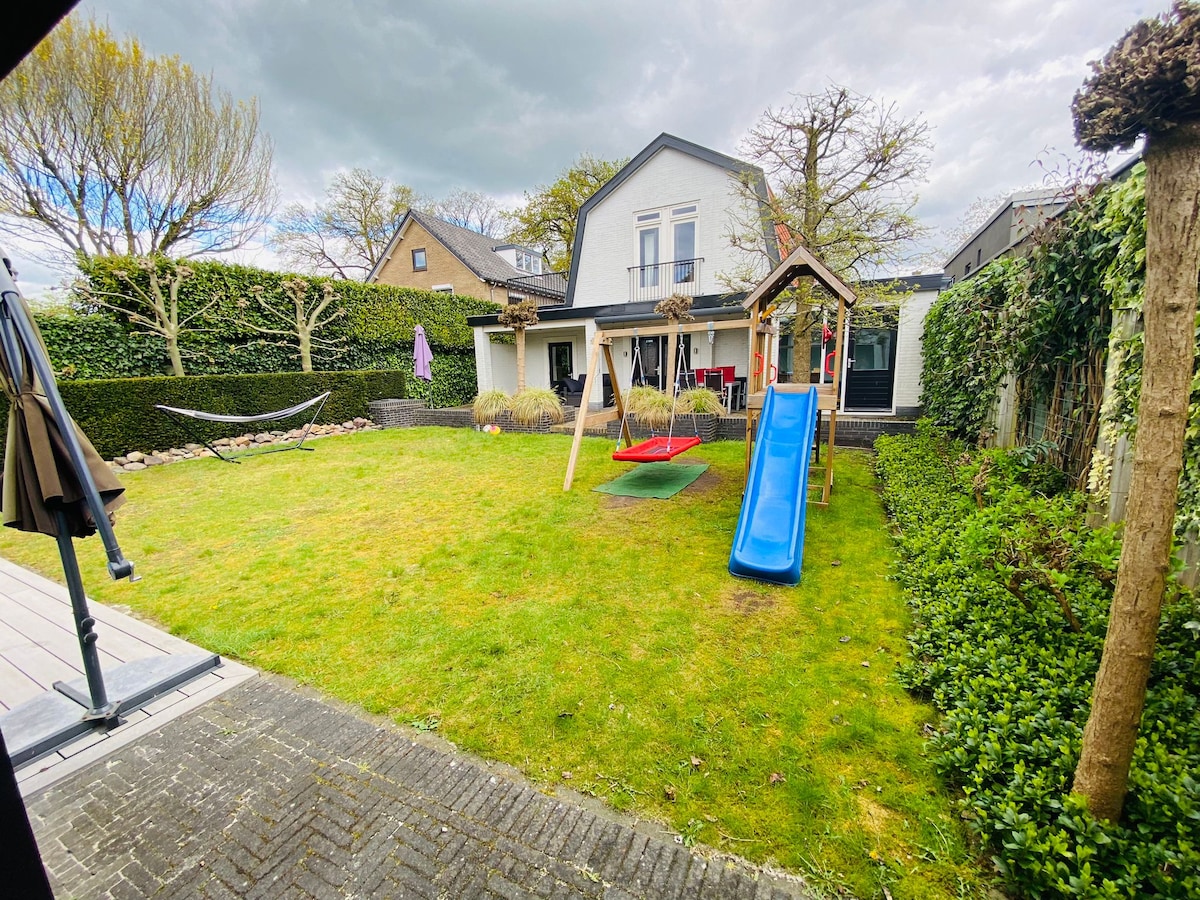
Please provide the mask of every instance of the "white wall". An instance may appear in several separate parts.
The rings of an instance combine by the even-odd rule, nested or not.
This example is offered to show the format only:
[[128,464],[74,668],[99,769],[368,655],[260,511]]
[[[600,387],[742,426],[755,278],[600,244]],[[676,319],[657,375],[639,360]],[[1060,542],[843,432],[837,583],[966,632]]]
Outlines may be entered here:
[[897,352],[893,402],[895,407],[916,407],[920,404],[922,360],[922,342],[925,317],[938,295],[936,290],[915,292],[901,302],[897,340]]
[[[698,294],[715,294],[725,290],[717,279],[718,273],[730,271],[747,262],[755,262],[765,277],[768,267],[765,258],[760,261],[731,247],[727,236],[731,225],[730,209],[743,209],[743,219],[753,212],[740,196],[733,176],[725,169],[670,148],[663,148],[588,213],[576,274],[574,307],[588,307],[630,302],[628,269],[639,264],[635,217],[638,212],[694,204],[698,206],[696,255],[703,259]],[[672,250],[669,233],[663,232],[660,259],[670,262]]]

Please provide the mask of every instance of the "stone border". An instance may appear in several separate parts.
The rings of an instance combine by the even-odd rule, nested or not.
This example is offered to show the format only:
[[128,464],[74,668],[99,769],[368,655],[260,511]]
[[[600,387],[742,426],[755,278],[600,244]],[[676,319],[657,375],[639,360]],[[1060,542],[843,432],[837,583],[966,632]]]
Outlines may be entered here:
[[[234,438],[221,438],[212,442],[213,446],[223,451],[227,449],[233,453],[302,440],[310,440],[321,437],[376,430],[380,427],[368,419],[358,417],[339,424],[313,425],[310,429],[298,428],[285,431],[274,431],[244,434]],[[173,448],[165,451],[155,450],[148,453],[132,451],[112,459],[109,464],[115,471],[122,472],[140,471],[150,467],[198,458],[213,458],[216,454],[202,444],[188,443],[181,448]]]

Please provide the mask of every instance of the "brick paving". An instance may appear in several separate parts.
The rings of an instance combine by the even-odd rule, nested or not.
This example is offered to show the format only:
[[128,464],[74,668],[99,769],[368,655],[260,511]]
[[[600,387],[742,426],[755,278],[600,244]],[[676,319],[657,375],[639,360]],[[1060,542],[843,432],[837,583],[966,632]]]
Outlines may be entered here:
[[262,677],[232,689],[105,759],[27,799],[30,816],[57,898],[72,898],[477,898],[720,898],[766,900],[809,897],[800,881],[759,870],[739,860],[695,854],[654,828],[654,834],[602,810],[594,811],[545,795],[515,776],[466,755],[416,740],[403,730],[309,695],[278,678]]

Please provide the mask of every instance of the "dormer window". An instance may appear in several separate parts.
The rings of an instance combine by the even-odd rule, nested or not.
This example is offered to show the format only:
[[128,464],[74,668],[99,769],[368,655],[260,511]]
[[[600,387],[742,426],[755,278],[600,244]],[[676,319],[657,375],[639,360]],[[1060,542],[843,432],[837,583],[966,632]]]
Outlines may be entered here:
[[515,258],[515,267],[520,270],[533,274],[542,274],[542,257],[522,249],[517,248]]

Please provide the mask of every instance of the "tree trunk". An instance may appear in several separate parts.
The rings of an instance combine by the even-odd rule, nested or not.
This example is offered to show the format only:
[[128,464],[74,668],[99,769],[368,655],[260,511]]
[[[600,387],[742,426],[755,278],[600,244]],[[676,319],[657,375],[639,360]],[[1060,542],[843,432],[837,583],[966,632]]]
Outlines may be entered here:
[[1151,666],[1171,550],[1177,493],[1194,360],[1194,342],[1200,238],[1200,124],[1190,124],[1146,139],[1147,268],[1144,300],[1145,350],[1134,458],[1121,556],[1109,624],[1073,790],[1083,796],[1095,817],[1115,821],[1121,814]]
[[303,372],[313,372],[311,349],[311,334],[301,329],[298,334],[299,349],[302,369]]
[[525,334],[524,328],[515,330],[517,378],[517,393],[521,393],[525,388],[526,365],[525,352],[526,349]]
[[667,347],[664,376],[664,384],[666,392],[673,395],[675,387],[677,366],[677,337],[675,327],[677,320],[671,319],[669,323],[672,329],[667,335]]
[[175,335],[165,335],[168,354],[171,364],[173,376],[184,376],[185,372],[178,344],[178,337]]

